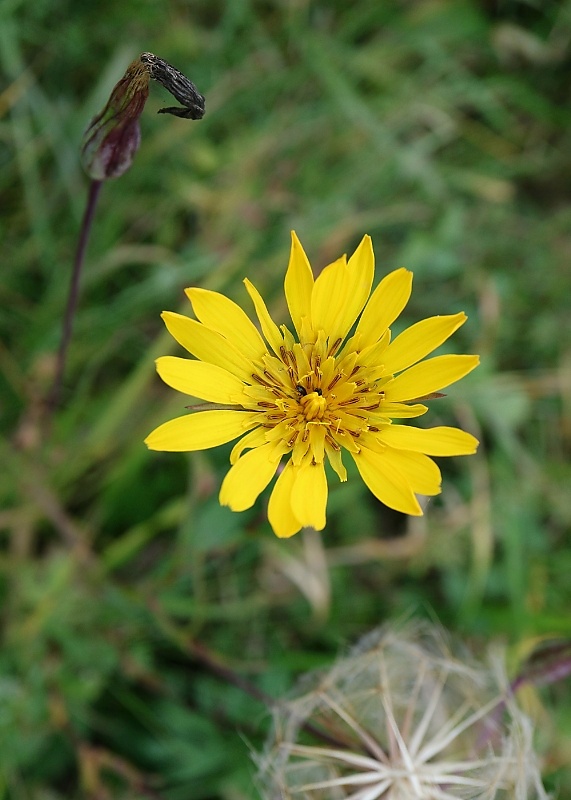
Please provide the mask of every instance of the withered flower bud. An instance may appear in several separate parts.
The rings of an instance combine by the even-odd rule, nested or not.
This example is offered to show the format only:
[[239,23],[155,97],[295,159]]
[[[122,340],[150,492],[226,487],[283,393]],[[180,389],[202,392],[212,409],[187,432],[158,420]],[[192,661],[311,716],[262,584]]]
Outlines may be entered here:
[[138,58],[129,65],[124,76],[115,86],[105,107],[91,122],[84,135],[81,150],[81,161],[86,172],[93,180],[104,180],[120,176],[130,167],[141,140],[139,119],[149,94],[150,70],[148,65]]
[[161,83],[185,108],[163,108],[158,113],[168,113],[184,118],[198,120],[204,115],[204,98],[189,79],[165,61],[151,53],[144,53],[129,65],[123,78],[116,84],[104,109],[93,119],[84,135],[81,150],[81,161],[86,172],[93,180],[100,181],[121,176],[130,167],[141,140],[139,119],[149,94],[149,83],[151,78]]

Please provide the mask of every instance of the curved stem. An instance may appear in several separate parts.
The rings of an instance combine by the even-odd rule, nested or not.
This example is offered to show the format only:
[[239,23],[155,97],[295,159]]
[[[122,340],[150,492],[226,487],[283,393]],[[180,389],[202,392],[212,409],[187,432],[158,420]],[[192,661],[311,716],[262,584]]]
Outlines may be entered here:
[[[162,611],[156,599],[147,599],[148,606],[161,628],[179,647],[187,656],[201,663],[208,671],[219,679],[238,688],[263,705],[268,709],[272,710],[280,707],[282,703],[266,693],[249,680],[221,661],[219,657],[195,639],[189,638],[172,624]],[[343,741],[305,719],[301,724],[301,728],[326,744],[333,747],[342,748],[348,746]]]
[[55,377],[48,400],[49,412],[53,411],[58,405],[60,401],[68,349],[71,340],[74,320],[78,302],[81,273],[90,232],[101,187],[103,182],[99,180],[92,180],[89,187],[88,195],[73,265],[65,313],[63,321],[61,338],[57,357]]

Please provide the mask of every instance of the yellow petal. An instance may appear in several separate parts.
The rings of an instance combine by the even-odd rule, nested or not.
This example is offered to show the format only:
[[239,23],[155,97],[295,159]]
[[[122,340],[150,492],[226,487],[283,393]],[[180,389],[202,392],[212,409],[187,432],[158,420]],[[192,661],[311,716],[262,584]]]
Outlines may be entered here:
[[440,493],[442,480],[440,470],[436,463],[425,454],[417,452],[410,452],[389,448],[386,452],[386,457],[399,472],[405,476],[413,492],[417,494],[432,496]]
[[233,396],[242,391],[243,384],[240,379],[223,368],[204,362],[170,356],[164,356],[156,360],[157,372],[165,383],[176,390],[210,402],[231,404]]
[[341,449],[335,449],[325,441],[325,449],[331,466],[338,476],[341,482],[347,481],[347,473],[342,461]]
[[289,538],[300,530],[302,526],[292,511],[291,500],[291,493],[296,475],[296,471],[291,462],[288,462],[278,478],[271,494],[268,506],[268,519],[273,530],[276,535],[281,538]]
[[268,311],[263,299],[255,287],[248,279],[244,279],[245,286],[254,304],[257,315],[264,335],[267,341],[278,356],[280,355],[280,348],[283,344],[283,338],[278,327],[272,319]]
[[412,418],[421,416],[428,411],[428,407],[421,404],[408,405],[401,403],[391,403],[383,401],[375,415],[378,414],[381,416],[393,419],[400,418]]
[[252,450],[241,457],[230,469],[223,480],[219,496],[219,504],[228,506],[234,511],[242,511],[251,507],[259,495],[266,487],[276,472],[279,461],[268,457],[272,448],[270,444],[265,444]]
[[344,257],[325,268],[316,280],[312,294],[311,315],[314,329],[326,331],[330,344],[345,338],[364,306],[370,293],[374,274],[374,258],[371,237],[365,236],[347,264]]
[[267,347],[255,326],[241,307],[225,296],[217,292],[200,288],[190,288],[185,291],[191,302],[194,312],[199,320],[209,328],[216,331],[230,341],[244,356],[253,361],[260,360],[267,351]]
[[412,273],[404,268],[400,268],[388,274],[379,284],[371,296],[364,310],[355,332],[362,336],[360,345],[362,349],[377,342],[406,306],[412,290]]
[[465,313],[461,312],[455,315],[437,316],[423,320],[405,330],[391,343],[383,354],[382,361],[387,373],[394,374],[403,370],[419,361],[438,347],[452,335],[467,319]]
[[423,453],[434,456],[449,456],[468,455],[476,452],[478,445],[478,440],[470,434],[460,429],[443,426],[426,429],[421,429],[404,425],[391,425],[381,431],[378,439],[393,447]]
[[175,340],[200,360],[214,364],[225,369],[245,381],[251,382],[252,367],[249,361],[229,342],[221,335],[197,321],[176,313],[166,311],[161,314],[167,328]]
[[230,464],[235,464],[242,454],[245,449],[259,447],[266,443],[266,431],[261,427],[257,427],[241,438],[234,446],[230,455]]
[[406,514],[417,516],[422,515],[422,510],[412,490],[410,483],[405,474],[400,473],[396,467],[394,461],[388,456],[391,451],[387,448],[385,452],[374,452],[368,448],[362,447],[359,453],[351,453],[363,480],[374,495],[383,503],[389,507]]
[[475,368],[479,363],[479,357],[475,355],[443,355],[422,362],[413,366],[385,385],[384,389],[386,400],[390,402],[405,401],[426,396],[433,392],[438,391],[459,380]]
[[285,278],[284,286],[286,298],[291,318],[300,339],[302,334],[302,317],[310,318],[311,310],[311,294],[314,283],[312,271],[308,259],[296,234],[292,230],[291,235],[291,247],[289,263]]
[[322,530],[326,523],[326,508],[328,492],[327,482],[323,463],[316,464],[307,463],[295,469],[297,473],[293,485],[291,495],[291,505],[293,513],[303,527],[311,527],[317,530]]
[[329,338],[332,344],[338,337],[334,335],[334,329],[338,327],[337,321],[343,314],[343,306],[347,299],[347,289],[349,277],[346,256],[342,257],[325,267],[315,282],[312,293],[311,304],[311,318],[313,329],[317,332],[322,329]]
[[369,297],[374,277],[374,255],[371,236],[365,235],[348,262],[348,269],[350,274],[349,295],[346,299],[347,309],[345,323],[346,329],[342,335],[344,338],[363,309]]
[[145,441],[150,450],[171,451],[192,451],[210,448],[226,443],[239,436],[258,424],[256,415],[250,412],[219,410],[214,410],[195,413],[173,419],[161,425],[149,434]]

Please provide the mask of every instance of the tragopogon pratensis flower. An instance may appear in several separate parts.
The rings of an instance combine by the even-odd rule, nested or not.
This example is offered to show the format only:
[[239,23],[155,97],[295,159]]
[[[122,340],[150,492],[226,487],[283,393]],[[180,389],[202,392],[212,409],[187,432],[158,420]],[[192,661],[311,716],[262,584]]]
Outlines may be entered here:
[[[531,741],[531,724],[516,706],[499,659],[490,668],[474,661],[469,655],[454,656],[441,631],[422,626],[401,631],[383,630],[375,633],[329,671],[310,678],[311,688],[277,710],[271,742],[260,762],[259,781],[263,800],[480,800],[547,800]],[[325,743],[318,744],[302,729],[309,724],[322,732]]]
[[[168,421],[150,433],[145,443],[153,450],[190,451],[213,447],[241,437],[230,454],[231,467],[221,486],[220,502],[236,511],[249,509],[278,471],[279,475],[269,499],[268,518],[276,535],[287,538],[306,526],[321,530],[325,527],[328,490],[325,469],[325,458],[343,482],[347,476],[341,452],[348,451],[368,488],[387,506],[410,515],[423,514],[415,494],[432,496],[441,492],[441,473],[430,456],[468,455],[476,451],[477,440],[466,432],[450,427],[420,428],[392,423],[396,420],[418,417],[429,409],[419,401],[460,379],[477,366],[479,359],[474,355],[444,355],[422,360],[452,335],[466,320],[464,312],[429,318],[413,325],[391,341],[390,327],[408,302],[412,286],[412,273],[402,267],[388,274],[371,294],[374,272],[374,256],[370,237],[365,236],[349,261],[344,256],[325,268],[315,281],[308,259],[294,232],[285,283],[285,294],[296,336],[284,325],[278,327],[271,317],[262,298],[249,280],[244,281],[256,312],[263,336],[238,305],[219,293],[195,287],[185,290],[198,320],[167,311],[162,316],[171,335],[198,360],[165,356],[156,361],[160,377],[174,389],[217,405]],[[288,458],[282,471],[277,470],[284,456]]]

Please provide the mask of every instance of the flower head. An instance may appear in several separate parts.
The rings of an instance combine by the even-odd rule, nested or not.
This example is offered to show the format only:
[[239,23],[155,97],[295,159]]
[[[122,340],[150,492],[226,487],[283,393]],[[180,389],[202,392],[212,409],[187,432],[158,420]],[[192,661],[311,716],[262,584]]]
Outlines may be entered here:
[[104,180],[120,176],[129,169],[140,144],[141,136],[139,120],[149,94],[149,85],[151,76],[149,66],[139,58],[129,65],[124,76],[115,86],[105,107],[91,122],[84,136],[81,152],[82,165],[89,176],[95,180]]
[[123,77],[115,86],[104,108],[90,123],[84,135],[81,150],[81,160],[86,173],[94,180],[101,181],[121,176],[129,169],[140,144],[141,136],[139,120],[149,95],[149,84],[151,79],[157,80],[182,104],[182,108],[177,107],[161,108],[158,113],[168,113],[182,118],[198,120],[204,115],[204,98],[189,79],[165,61],[152,53],[144,52],[129,65]]
[[[412,515],[423,514],[416,495],[437,495],[441,490],[440,470],[429,456],[467,455],[476,451],[477,439],[451,426],[422,429],[392,422],[420,416],[429,409],[419,401],[467,375],[480,361],[476,355],[443,355],[423,360],[467,320],[464,313],[428,318],[412,326],[391,341],[391,326],[409,300],[413,274],[402,268],[388,274],[371,294],[374,272],[374,256],[370,237],[365,236],[349,261],[344,256],[328,266],[314,279],[308,259],[294,233],[284,291],[296,334],[273,321],[261,296],[249,280],[244,282],[254,305],[263,336],[241,308],[222,294],[199,288],[186,289],[197,320],[171,312],[162,315],[170,334],[198,360],[164,356],[157,361],[158,374],[171,387],[216,405],[164,423],[147,436],[146,444],[154,450],[187,451],[213,447],[240,437],[230,455],[231,465],[220,490],[220,502],[237,511],[249,508],[278,471],[278,477],[269,500],[268,518],[276,535],[288,538],[305,526],[321,530],[325,527],[328,490],[325,469],[326,459],[342,482],[347,478],[342,451],[351,455],[365,483],[377,498],[393,509]],[[277,470],[284,456],[288,457],[282,470]]]
[[[308,677],[304,693],[277,709],[270,747],[260,761],[261,796],[269,800],[457,800],[547,800],[533,748],[531,723],[515,705],[500,658],[491,667],[474,661],[466,652],[456,655],[440,630],[420,625],[403,630],[382,629],[374,633],[329,671]],[[310,744],[304,729],[319,733],[325,744]]]

